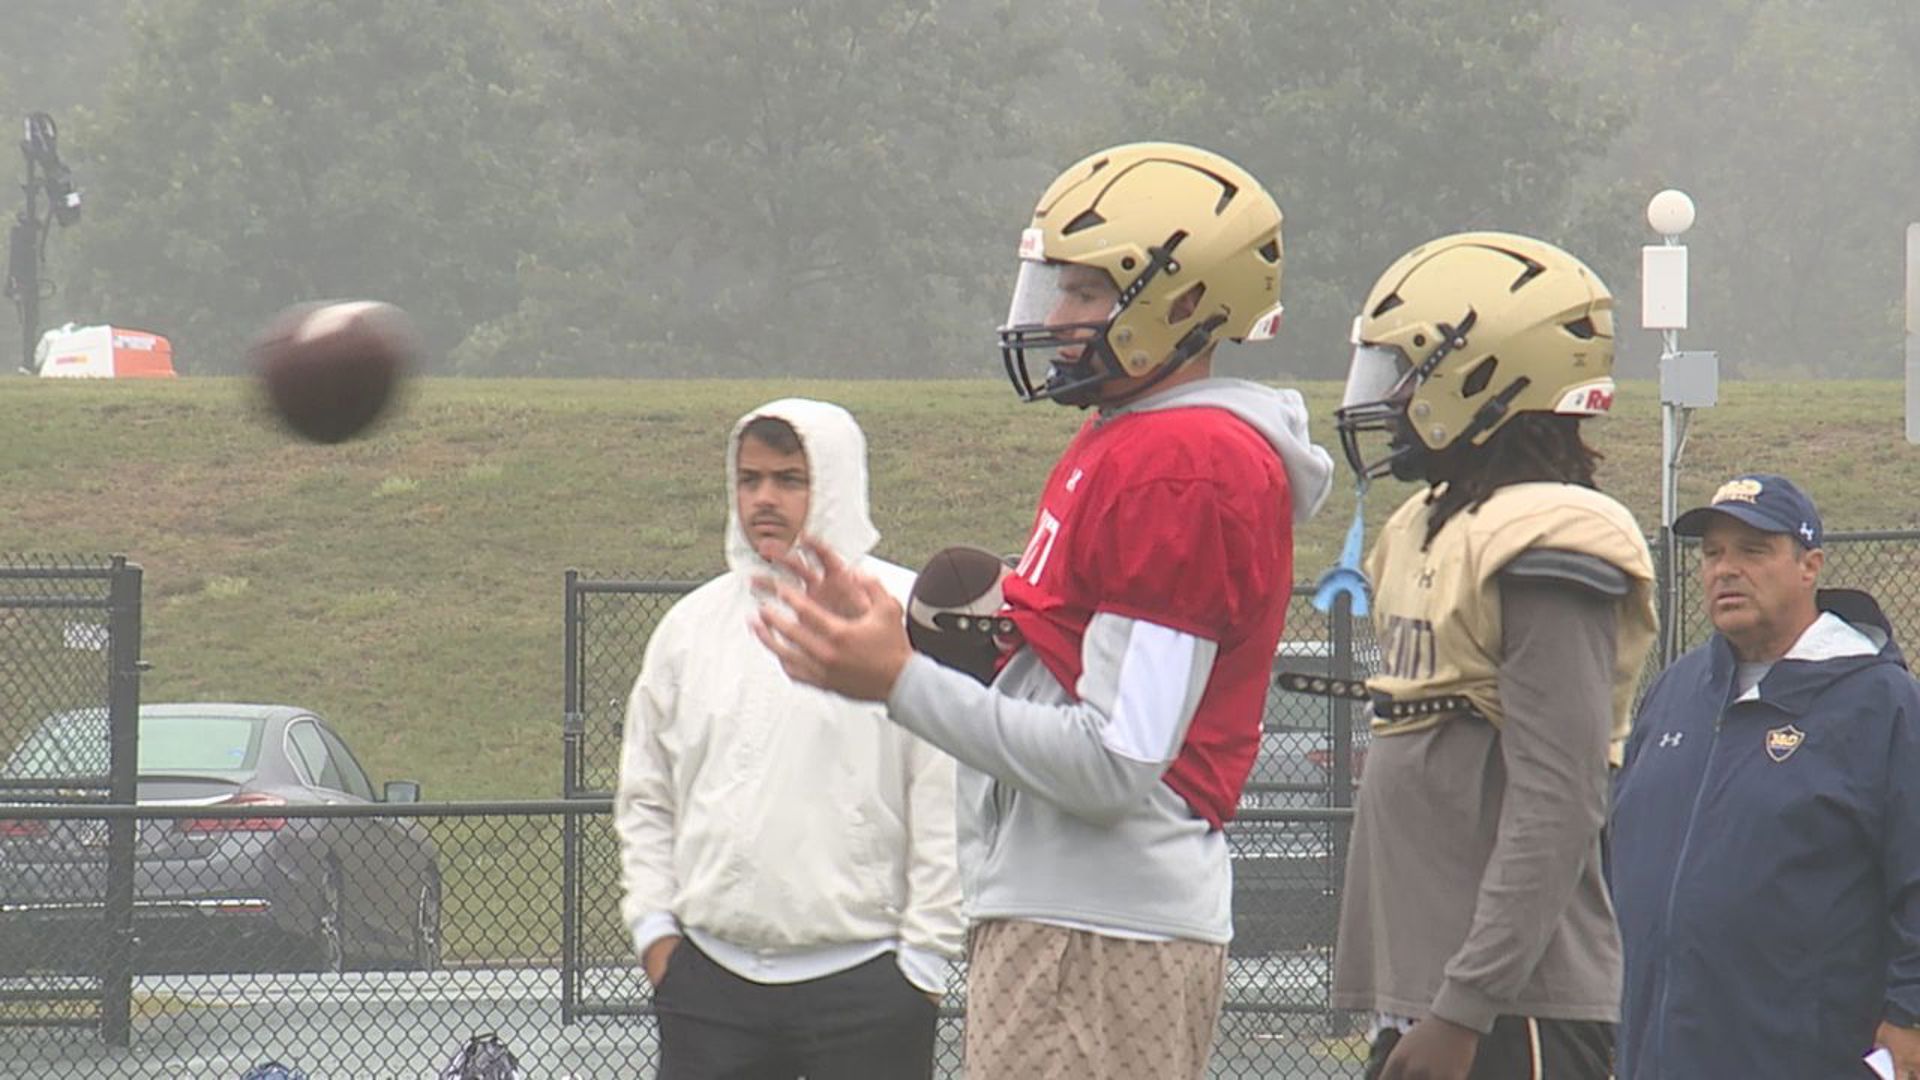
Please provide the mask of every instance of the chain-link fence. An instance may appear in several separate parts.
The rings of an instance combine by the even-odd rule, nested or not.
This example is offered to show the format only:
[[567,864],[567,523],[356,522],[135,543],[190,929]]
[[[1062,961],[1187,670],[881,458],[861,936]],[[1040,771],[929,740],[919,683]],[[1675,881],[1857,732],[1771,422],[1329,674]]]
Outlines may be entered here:
[[[1886,614],[1910,663],[1915,663],[1915,651],[1920,648],[1920,619],[1920,531],[1828,532],[1821,542],[1826,561],[1820,575],[1820,587],[1860,589],[1872,595]],[[1700,597],[1698,538],[1681,537],[1680,571],[1675,578],[1677,597],[1675,621],[1681,652],[1706,640],[1712,629]]]
[[[113,820],[137,825],[132,1047],[119,1050],[83,1028],[38,1025],[7,1031],[0,1078],[187,1077],[232,1080],[268,1059],[299,1068],[311,1079],[431,1077],[476,1033],[496,1031],[536,1078],[644,1076],[656,1053],[652,1023],[628,1018],[564,1023],[560,1014],[562,825],[580,818],[596,833],[609,829],[609,802],[601,799],[497,804],[235,804],[116,807],[10,807],[2,811],[11,902],[0,920],[0,987],[31,978],[43,987],[86,978],[93,965],[100,866],[87,839]],[[620,976],[632,981],[632,965],[622,960]]]
[[[1365,714],[1350,702],[1275,692],[1268,695],[1260,750],[1237,819],[1227,831],[1234,862],[1235,938],[1213,1068],[1216,1077],[1357,1077],[1362,1054],[1346,1017],[1329,1008],[1331,954],[1352,798],[1368,741]],[[570,797],[605,797],[616,782],[625,705],[653,627],[691,583],[588,578],[568,575],[566,780]],[[568,882],[568,956],[562,976],[568,1017],[646,1017],[648,993],[633,969],[631,941],[618,916],[618,851],[611,830],[581,819],[568,845],[575,853]],[[1287,638],[1276,657],[1275,670],[1364,678],[1377,654],[1365,621],[1314,611],[1302,589],[1290,601]],[[950,988],[937,1056],[941,1076],[959,1076],[963,976]]]
[[[58,807],[135,802],[142,569],[119,558],[0,556],[0,762],[0,803]],[[107,1042],[124,1046],[130,1038],[134,838],[132,822],[97,823],[88,836],[93,883],[85,941],[88,964],[73,978],[17,977],[0,984],[0,1031],[18,1025],[83,1027]],[[0,918],[11,922],[30,885],[11,855],[46,830],[44,823],[0,820]],[[24,951],[0,936],[0,966]],[[61,736],[84,728],[91,738],[76,743]]]
[[[657,1026],[619,914],[618,857],[609,814],[626,700],[654,625],[691,583],[567,577],[564,799],[546,803],[418,804],[393,791],[331,806],[209,803],[205,793],[113,798],[111,757],[65,758],[58,782],[5,791],[0,830],[0,1077],[233,1077],[270,1058],[302,1069],[310,1079],[433,1076],[475,1033],[497,1031],[533,1077],[646,1077],[657,1062]],[[1353,1018],[1329,1007],[1331,953],[1352,800],[1368,745],[1365,711],[1351,702],[1274,692],[1269,694],[1259,755],[1229,839],[1235,864],[1235,935],[1211,1075],[1222,1078],[1358,1077],[1363,1054]],[[138,568],[0,564],[0,752],[18,773],[22,747],[55,716],[85,728],[137,699]],[[1920,625],[1920,532],[1829,535],[1827,584],[1871,590],[1899,629]],[[1364,678],[1377,657],[1367,624],[1315,611],[1296,593],[1275,670]],[[959,1077],[965,987],[956,981],[940,1022],[938,1075]],[[1681,641],[1693,645],[1707,634],[1689,550],[1679,584]],[[123,984],[117,1022],[111,1000],[116,964]],[[110,870],[118,836],[128,870]]]

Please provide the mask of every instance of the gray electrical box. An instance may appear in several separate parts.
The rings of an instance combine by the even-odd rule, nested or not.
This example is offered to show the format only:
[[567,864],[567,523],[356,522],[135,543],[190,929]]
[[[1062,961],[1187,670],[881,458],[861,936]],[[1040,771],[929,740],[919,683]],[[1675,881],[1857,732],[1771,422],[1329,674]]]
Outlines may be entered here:
[[1718,356],[1716,351],[1682,351],[1661,359],[1659,372],[1660,380],[1660,395],[1662,403],[1688,408],[1711,407],[1717,405],[1718,375]]

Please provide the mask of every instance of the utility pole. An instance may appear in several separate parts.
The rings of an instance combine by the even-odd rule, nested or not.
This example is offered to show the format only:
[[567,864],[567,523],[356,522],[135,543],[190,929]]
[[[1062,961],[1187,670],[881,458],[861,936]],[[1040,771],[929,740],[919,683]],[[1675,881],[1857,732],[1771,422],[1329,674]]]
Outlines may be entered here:
[[32,374],[40,292],[38,264],[39,229],[33,217],[32,167],[29,163],[29,207],[19,212],[9,232],[8,259],[4,295],[15,300],[20,313],[22,338],[20,368],[24,372]]
[[[71,171],[58,157],[57,128],[50,114],[38,111],[27,116],[20,148],[26,162],[26,178],[22,188],[27,201],[9,230],[4,295],[14,300],[21,316],[21,371],[35,374],[35,349],[38,338],[39,303],[51,294],[43,273],[47,241],[54,223],[67,227],[80,220],[81,192],[74,186]],[[47,203],[44,218],[39,205],[43,196]]]
[[1716,352],[1681,352],[1678,335],[1688,324],[1688,250],[1679,240],[1695,221],[1695,207],[1689,195],[1671,188],[1654,195],[1645,211],[1649,225],[1662,236],[1662,244],[1642,247],[1642,328],[1660,330],[1663,344],[1659,368],[1662,415],[1661,514],[1658,541],[1661,578],[1660,607],[1660,651],[1662,664],[1670,664],[1681,650],[1679,632],[1678,548],[1672,528],[1677,512],[1677,480],[1692,413],[1694,408],[1711,406],[1717,403],[1718,368]]
[[1906,232],[1905,312],[1906,436],[1910,444],[1920,443],[1920,223],[1908,224]]

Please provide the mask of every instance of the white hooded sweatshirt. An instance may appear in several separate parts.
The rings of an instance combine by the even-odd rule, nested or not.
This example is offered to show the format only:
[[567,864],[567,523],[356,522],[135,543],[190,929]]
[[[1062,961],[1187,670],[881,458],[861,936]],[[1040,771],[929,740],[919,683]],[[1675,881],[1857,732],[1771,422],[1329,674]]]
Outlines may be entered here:
[[728,571],[675,603],[653,632],[628,707],[614,817],[622,854],[623,915],[639,955],[658,937],[684,932],[710,956],[746,979],[779,983],[822,977],[895,949],[904,974],[923,990],[944,991],[950,961],[959,952],[964,928],[956,863],[954,761],[888,720],[884,705],[854,701],[792,682],[748,628],[757,606],[751,580],[770,571],[744,534],[733,492],[739,432],[753,417],[775,416],[793,425],[805,448],[812,489],[804,532],[881,582],[904,603],[913,573],[868,554],[880,536],[870,521],[864,434],[844,408],[817,401],[784,398],[749,413],[733,426],[726,453]]

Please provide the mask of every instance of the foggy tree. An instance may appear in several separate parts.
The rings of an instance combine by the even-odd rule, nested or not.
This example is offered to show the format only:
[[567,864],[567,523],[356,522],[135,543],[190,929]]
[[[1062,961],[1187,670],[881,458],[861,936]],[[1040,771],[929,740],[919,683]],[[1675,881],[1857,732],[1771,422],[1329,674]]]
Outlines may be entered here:
[[543,12],[566,91],[562,96],[584,161],[593,245],[550,253],[528,269],[526,309],[492,329],[497,336],[461,359],[473,368],[498,366],[484,351],[516,355],[572,334],[616,371],[796,374],[984,373],[992,362],[991,335],[1011,279],[1015,240],[1046,173],[1030,159],[1048,117],[1021,114],[1015,91],[1046,71],[1049,13],[1030,13],[1015,5],[942,5],[919,0],[813,0],[805,4],[652,0],[624,5],[550,0]]
[[[6,6],[0,33],[0,134],[0,194],[0,238],[25,203],[20,191],[26,169],[17,148],[26,115],[41,111],[53,115],[62,135],[62,154],[68,155],[87,138],[85,126],[75,107],[96,102],[103,92],[101,76],[121,61],[125,45],[121,0],[16,0]],[[10,302],[0,303],[0,371],[10,372],[20,365],[18,312]],[[69,268],[66,236],[51,241],[42,284],[62,289]],[[61,302],[56,296],[46,301],[50,308]],[[45,329],[49,320],[43,315],[39,328]]]
[[62,118],[72,107],[95,105],[105,92],[105,77],[126,60],[128,43],[125,31],[127,0],[9,0],[4,6],[4,23],[0,23],[0,101],[9,129],[28,111],[46,111]]
[[552,161],[520,60],[488,6],[456,0],[258,0],[239,7],[220,0],[155,0],[132,23],[138,45],[118,73],[86,146],[74,148],[89,187],[91,221],[74,239],[87,273],[74,304],[88,306],[87,316],[149,327],[172,335],[182,367],[200,372],[235,368],[245,338],[279,307],[296,300],[368,296],[397,302],[414,314],[433,351],[445,350],[517,302],[516,262],[549,228],[556,197],[546,175]]
[[[1920,214],[1920,3],[1862,0],[1842,20],[1800,0],[1626,0],[1599,6],[1563,0],[1079,0],[1053,5],[866,0],[701,5],[688,0],[336,0],[23,0],[0,37],[0,122],[13,134],[27,109],[52,110],[88,205],[82,224],[55,239],[43,326],[70,319],[152,326],[175,337],[184,371],[233,369],[244,338],[281,304],[310,297],[379,296],[410,308],[457,372],[588,374],[992,374],[991,328],[1003,314],[1017,232],[1047,178],[1101,144],[1152,137],[1194,142],[1238,158],[1271,186],[1288,215],[1286,375],[1339,373],[1352,309],[1379,269],[1414,242],[1461,228],[1534,230],[1588,258],[1611,284],[1632,327],[1645,198],[1671,183],[1695,195],[1692,347],[1719,347],[1730,372],[1889,375],[1898,371],[1901,228]],[[1653,342],[1627,330],[1622,370],[1650,375]],[[18,329],[7,313],[0,362],[11,360]]]
[[1292,372],[1331,376],[1345,373],[1347,329],[1366,290],[1391,260],[1423,239],[1475,227],[1531,232],[1576,248],[1581,234],[1569,205],[1574,182],[1621,120],[1618,108],[1595,101],[1540,59],[1555,25],[1534,0],[1151,0],[1117,49],[1131,76],[1122,119],[1126,130],[1194,141],[1236,159],[1269,186],[1285,212],[1287,322],[1278,342]]
[[1643,99],[1644,105],[1605,161],[1606,170],[1636,191],[1637,242],[1656,242],[1637,215],[1651,194],[1667,185],[1687,189],[1698,205],[1697,225],[1684,237],[1691,250],[1692,300],[1687,345],[1719,349],[1726,372],[1893,377],[1899,373],[1903,230],[1920,212],[1920,6],[1909,0],[1860,0],[1840,19],[1826,7],[1782,0],[1725,0],[1677,6],[1634,0],[1616,11],[1575,6],[1572,56]]

